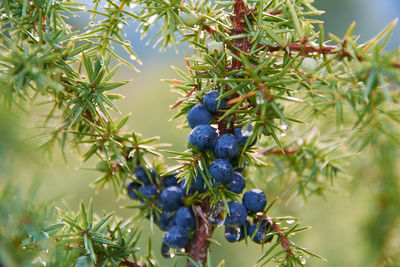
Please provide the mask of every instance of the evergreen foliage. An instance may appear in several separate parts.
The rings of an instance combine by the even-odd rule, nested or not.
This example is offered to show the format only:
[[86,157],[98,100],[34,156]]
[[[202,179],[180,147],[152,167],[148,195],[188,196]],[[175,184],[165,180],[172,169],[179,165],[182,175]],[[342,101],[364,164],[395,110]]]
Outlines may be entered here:
[[[204,0],[107,0],[105,5],[98,0],[85,4],[69,0],[8,0],[0,2],[0,98],[8,112],[21,112],[29,105],[43,105],[48,108],[48,114],[42,121],[43,134],[38,138],[43,152],[51,153],[57,144],[64,153],[68,149],[76,149],[85,161],[97,157],[97,169],[101,176],[92,183],[100,190],[106,186],[113,186],[116,196],[136,198],[131,207],[140,213],[131,220],[125,221],[111,215],[94,215],[91,202],[86,209],[83,202],[78,212],[37,201],[30,195],[24,197],[14,185],[2,185],[0,196],[0,266],[24,266],[45,262],[50,266],[157,266],[150,248],[145,257],[137,257],[139,233],[134,221],[142,217],[167,230],[165,246],[185,248],[177,254],[188,257],[188,266],[211,266],[209,245],[218,220],[241,218],[235,229],[225,228],[233,242],[238,230],[238,240],[254,241],[265,245],[265,253],[257,262],[262,265],[272,262],[282,266],[304,266],[306,257],[324,258],[294,242],[293,235],[308,229],[292,217],[272,217],[268,214],[275,202],[269,199],[251,212],[241,204],[241,190],[232,193],[229,183],[235,170],[242,173],[248,187],[255,185],[264,189],[267,182],[279,176],[288,195],[296,194],[306,199],[315,194],[322,195],[331,188],[337,178],[345,175],[343,164],[359,152],[368,154],[372,150],[382,173],[376,181],[382,189],[379,198],[389,204],[378,207],[373,218],[366,227],[372,232],[388,221],[387,227],[381,229],[379,240],[371,235],[371,249],[380,251],[377,263],[396,262],[400,257],[385,250],[400,215],[396,209],[399,205],[400,186],[393,169],[399,143],[400,49],[385,52],[384,48],[394,28],[395,20],[367,43],[359,43],[352,24],[342,38],[332,35],[326,41],[323,23],[315,17],[323,13],[312,6],[309,0],[208,1]],[[187,70],[175,69],[178,78],[164,79],[179,96],[172,108],[177,111],[173,119],[181,119],[193,129],[185,151],[171,151],[155,137],[147,138],[124,127],[131,114],[114,119],[120,113],[117,100],[123,97],[113,91],[129,81],[112,81],[121,64],[136,70],[141,63],[127,40],[122,26],[135,22],[143,35],[149,34],[151,26],[160,27],[148,41],[161,49],[187,42],[193,49],[193,55],[186,57]],[[165,221],[163,208],[158,199],[171,186],[166,181],[172,176],[172,190],[186,195],[172,204],[168,211],[188,209],[195,220],[196,227],[181,227]],[[91,21],[83,30],[73,26],[76,18],[89,13]],[[183,245],[175,240],[172,232],[177,232],[189,240]],[[166,156],[176,161],[176,165],[168,168],[162,159]],[[202,144],[200,139],[205,132],[213,138]],[[241,208],[239,216],[231,208],[233,203]],[[245,223],[247,217],[252,220],[252,225]]]

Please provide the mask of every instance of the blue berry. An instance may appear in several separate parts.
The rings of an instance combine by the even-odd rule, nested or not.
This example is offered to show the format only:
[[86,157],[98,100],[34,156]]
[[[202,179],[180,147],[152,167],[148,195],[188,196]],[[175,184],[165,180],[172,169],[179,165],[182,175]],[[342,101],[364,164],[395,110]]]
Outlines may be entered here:
[[227,226],[225,228],[225,233],[224,235],[227,241],[230,242],[237,242],[239,239],[241,235],[241,233],[239,233],[240,228],[235,227],[231,227]]
[[260,223],[251,225],[249,231],[249,235],[254,242],[257,243],[266,243],[272,241],[273,237],[272,235],[266,239],[265,238],[266,234],[268,234],[271,230],[271,225],[265,221],[261,221]]
[[172,255],[171,255],[170,251],[170,247],[166,244],[163,241],[161,248],[161,253],[164,258],[171,258],[174,256]]
[[173,173],[167,176],[163,177],[162,182],[164,186],[165,187],[176,186],[178,185],[177,176],[176,178],[177,173]]
[[[243,131],[243,129],[242,127],[238,127],[234,129],[234,133],[236,137],[242,145],[246,145],[245,144],[248,138],[252,136],[253,132],[252,127],[253,126],[249,125],[248,124],[247,131]],[[256,143],[257,139],[255,139],[247,146],[252,146]]]
[[222,134],[224,135],[220,136],[214,148],[214,152],[215,154],[218,158],[231,159],[237,155],[239,153],[240,149],[239,143],[237,139],[234,135],[228,134]]
[[215,130],[215,129],[208,125],[198,125],[191,131],[188,137],[188,142],[201,151],[205,151],[210,150],[214,148],[217,142],[218,138],[218,136]]
[[183,180],[182,180],[181,184],[181,188],[182,188],[184,194],[191,195],[192,195],[197,191],[201,193],[205,192],[206,188],[205,187],[204,179],[200,172],[198,172],[198,174],[195,179],[192,179],[189,189],[188,189],[186,184],[185,186],[186,178]]
[[129,182],[126,187],[128,195],[130,198],[139,200],[140,198],[134,190],[137,190],[137,192],[142,185],[140,183],[136,182]]
[[[138,191],[143,195],[145,199],[150,200],[153,196],[157,196],[157,187],[154,185],[144,185],[140,187]],[[144,201],[143,199],[140,200]]]
[[205,106],[201,104],[197,104],[189,110],[187,117],[188,123],[191,128],[193,128],[199,125],[202,125],[207,124],[212,120],[212,116],[210,112],[207,110]]
[[232,166],[228,160],[222,159],[217,159],[210,165],[209,169],[210,175],[218,182],[220,182],[227,183],[231,181],[233,175],[233,171]]
[[235,193],[240,194],[243,190],[245,187],[245,181],[242,175],[238,172],[234,172],[231,180],[228,184],[228,186],[229,190]]
[[261,190],[257,189],[253,189],[248,191],[243,195],[242,201],[245,206],[249,211],[254,213],[258,212],[263,211],[266,205],[266,197],[264,193]]
[[218,100],[216,99],[220,96],[219,95],[218,91],[214,90],[210,91],[203,97],[203,103],[208,111],[212,113],[216,113],[219,109],[225,109],[226,107],[226,99],[222,98],[220,101],[220,104],[218,110],[217,108],[218,104]]
[[175,225],[175,213],[164,210],[163,211],[158,219],[157,217],[156,219],[156,223],[159,227],[161,230],[165,231],[169,229],[171,227]]
[[250,231],[251,224],[249,220],[247,220],[246,219],[245,224],[243,224],[240,228],[240,237],[238,241],[240,241],[244,239],[245,237],[249,235],[249,231]]
[[230,201],[229,203],[228,201],[229,210],[229,214],[227,214],[225,220],[224,224],[230,226],[240,226],[244,224],[246,220],[247,216],[247,211],[245,207],[242,203],[238,202]]
[[245,167],[247,164],[247,163],[245,160],[241,165],[239,161],[239,156],[235,156],[232,160],[231,158],[231,163],[234,171],[239,172],[243,172],[245,168]]
[[164,236],[163,241],[166,245],[172,248],[183,248],[188,244],[189,240],[189,235],[187,231],[183,228],[179,226],[175,225],[168,229]]
[[196,220],[194,215],[193,214],[192,210],[188,207],[182,207],[178,209],[175,216],[175,221],[176,225],[183,227],[183,228],[188,230],[192,230],[196,228]]
[[[145,170],[141,164],[139,164],[136,168],[135,172],[137,179],[141,181],[143,184],[147,185],[151,184],[151,182],[148,176],[145,171]],[[151,166],[150,172],[153,182],[156,176],[156,172],[154,168],[152,167]]]
[[180,188],[176,186],[170,186],[162,191],[160,197],[160,203],[163,208],[169,211],[173,211],[178,209],[182,204],[183,197],[184,195],[181,188]]

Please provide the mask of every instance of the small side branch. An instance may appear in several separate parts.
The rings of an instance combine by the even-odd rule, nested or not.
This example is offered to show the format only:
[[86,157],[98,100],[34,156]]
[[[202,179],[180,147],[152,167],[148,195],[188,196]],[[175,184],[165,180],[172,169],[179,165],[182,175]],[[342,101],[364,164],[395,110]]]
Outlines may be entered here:
[[275,154],[279,155],[280,154],[289,155],[297,152],[298,150],[298,148],[296,147],[290,147],[282,150],[283,149],[277,148],[273,149],[263,152],[263,155],[270,155]]

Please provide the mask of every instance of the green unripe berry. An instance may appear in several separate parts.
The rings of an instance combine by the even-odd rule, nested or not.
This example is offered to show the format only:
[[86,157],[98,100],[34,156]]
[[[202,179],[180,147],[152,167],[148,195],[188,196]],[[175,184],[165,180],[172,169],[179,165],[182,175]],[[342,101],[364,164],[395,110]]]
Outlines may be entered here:
[[182,22],[187,26],[189,27],[193,27],[194,26],[200,22],[200,18],[193,12],[188,13],[184,12],[186,13],[182,13],[180,17],[181,17]]
[[96,168],[99,171],[103,172],[107,172],[109,169],[107,162],[103,161],[101,161],[97,163]]
[[306,57],[302,62],[301,66],[304,70],[309,71],[313,71],[318,68],[318,63],[314,58]]
[[223,43],[215,41],[208,43],[208,53],[212,54],[215,53],[218,55],[221,55],[223,53],[224,47]]
[[90,260],[89,256],[82,256],[78,258],[76,262],[75,267],[94,267],[94,265]]

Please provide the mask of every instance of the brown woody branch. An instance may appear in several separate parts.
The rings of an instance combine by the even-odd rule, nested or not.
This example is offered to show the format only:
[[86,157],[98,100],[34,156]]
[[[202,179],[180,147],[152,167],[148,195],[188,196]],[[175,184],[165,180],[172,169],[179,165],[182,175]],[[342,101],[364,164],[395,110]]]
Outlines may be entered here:
[[286,259],[288,259],[293,253],[290,247],[290,243],[287,237],[277,223],[275,222],[270,218],[266,216],[260,216],[256,219],[259,221],[264,220],[268,222],[271,226],[274,231],[278,233],[278,237],[282,247],[285,249],[286,253]]
[[[187,249],[191,258],[196,262],[200,263],[204,266],[207,261],[207,254],[210,244],[209,240],[212,236],[214,229],[211,225],[208,220],[208,215],[210,211],[209,204],[210,206],[210,198],[208,197],[199,205],[193,205],[193,212],[195,216],[196,220],[196,231],[194,241],[190,243]],[[189,260],[187,266],[190,267],[194,266]]]
[[[284,46],[280,46],[278,45],[274,46],[262,44],[258,44],[258,48],[262,48],[266,49],[270,52],[286,51],[287,50],[290,52],[299,52],[303,55],[312,54],[326,55],[331,54],[335,54],[342,58],[346,57],[350,58],[354,57],[345,49],[344,45],[336,46],[330,46],[326,45],[318,47],[310,46],[312,45],[306,44],[304,41],[299,43],[290,43]],[[392,65],[396,68],[400,68],[400,62],[393,62]],[[364,61],[366,59],[361,56],[357,54],[356,58],[360,61]]]
[[273,149],[263,152],[263,155],[280,154],[288,155],[291,154],[295,153],[299,150],[298,149],[297,147],[290,147],[282,150],[283,149],[277,148]]
[[258,48],[264,48],[271,52],[283,51],[287,50],[292,51],[299,52],[305,55],[308,54],[313,54],[315,53],[324,55],[331,54],[338,54],[344,57],[351,57],[351,55],[343,48],[345,47],[337,46],[329,46],[315,47],[308,44],[301,42],[303,43],[290,43],[284,46],[280,46],[278,45],[274,46],[261,44],[258,45]]

